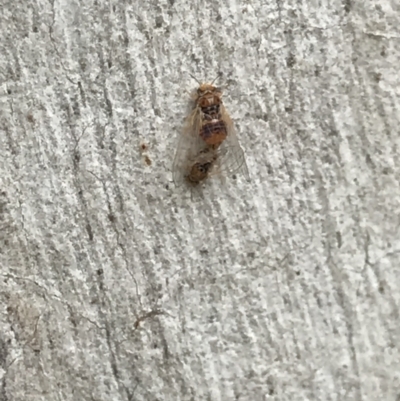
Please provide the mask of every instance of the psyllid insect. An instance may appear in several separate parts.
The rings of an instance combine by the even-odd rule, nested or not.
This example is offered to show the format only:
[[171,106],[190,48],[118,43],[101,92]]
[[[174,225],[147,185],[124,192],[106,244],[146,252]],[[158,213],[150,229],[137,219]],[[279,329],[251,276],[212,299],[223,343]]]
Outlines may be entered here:
[[222,101],[222,90],[212,84],[215,80],[211,83],[199,83],[199,87],[193,96],[194,105],[192,111],[185,121],[184,128],[180,134],[173,166],[173,174],[174,182],[178,186],[185,182],[193,185],[198,185],[212,175],[219,173],[226,174],[231,174],[239,172],[249,178],[248,171],[243,150],[240,145],[233,123]]

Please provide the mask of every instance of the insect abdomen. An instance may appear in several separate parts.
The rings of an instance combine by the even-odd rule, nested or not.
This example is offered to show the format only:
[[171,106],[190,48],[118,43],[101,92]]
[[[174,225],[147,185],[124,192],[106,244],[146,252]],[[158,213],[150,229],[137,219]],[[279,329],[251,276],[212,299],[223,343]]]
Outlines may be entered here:
[[222,120],[213,120],[205,122],[202,126],[200,130],[200,136],[208,146],[217,147],[226,139],[227,135],[227,128],[225,122]]

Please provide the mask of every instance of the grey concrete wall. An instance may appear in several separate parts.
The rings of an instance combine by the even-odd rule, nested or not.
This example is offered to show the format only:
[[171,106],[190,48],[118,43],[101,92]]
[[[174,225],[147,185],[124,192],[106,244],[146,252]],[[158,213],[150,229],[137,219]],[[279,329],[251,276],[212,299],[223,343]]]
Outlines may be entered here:
[[[16,1],[2,1],[0,51],[0,401],[72,400],[93,401],[119,400],[160,401],[375,400],[396,401],[400,400],[400,132],[400,8],[397,0],[312,2],[220,1]],[[172,184],[171,167],[178,134],[187,108],[188,92],[197,86],[189,73],[201,80],[211,80],[221,72],[220,84],[226,86],[224,101],[236,124],[252,180],[228,177],[223,184],[215,176],[198,196]]]

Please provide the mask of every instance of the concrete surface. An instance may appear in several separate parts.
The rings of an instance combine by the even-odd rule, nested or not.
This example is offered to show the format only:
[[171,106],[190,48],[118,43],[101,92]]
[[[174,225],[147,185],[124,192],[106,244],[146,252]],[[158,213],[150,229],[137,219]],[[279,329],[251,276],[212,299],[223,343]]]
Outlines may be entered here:
[[[400,8],[398,0],[365,1],[355,0],[310,2],[212,1],[10,1],[1,2],[0,85],[0,401],[74,400],[207,401],[325,400],[400,401],[400,102]],[[236,124],[251,176],[250,184],[241,178],[211,179],[200,195],[172,185],[171,166],[177,138],[187,108],[188,92],[198,85],[190,76],[211,81],[220,72],[219,84],[226,87],[224,101]]]

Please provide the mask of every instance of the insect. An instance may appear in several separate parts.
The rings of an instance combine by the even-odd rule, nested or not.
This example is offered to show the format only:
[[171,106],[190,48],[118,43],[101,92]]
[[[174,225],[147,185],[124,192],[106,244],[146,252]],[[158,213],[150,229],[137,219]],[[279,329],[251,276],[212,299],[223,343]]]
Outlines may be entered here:
[[211,83],[199,83],[199,87],[193,96],[193,108],[185,122],[183,130],[179,137],[176,153],[173,164],[173,174],[174,182],[178,186],[185,182],[194,183],[199,183],[205,180],[215,171],[225,174],[243,173],[247,179],[249,176],[244,154],[237,137],[233,123],[222,102],[222,89],[213,85],[215,80]]

